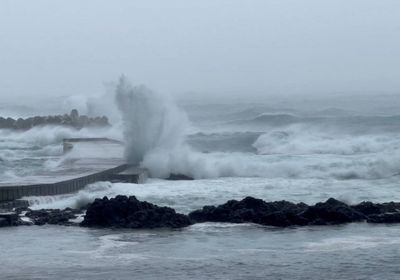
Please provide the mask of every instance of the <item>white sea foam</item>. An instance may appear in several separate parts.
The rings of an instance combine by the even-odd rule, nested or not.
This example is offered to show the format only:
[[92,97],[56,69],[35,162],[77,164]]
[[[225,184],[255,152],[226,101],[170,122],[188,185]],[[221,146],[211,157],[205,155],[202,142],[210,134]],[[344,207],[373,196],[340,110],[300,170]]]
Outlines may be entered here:
[[132,87],[123,76],[120,81],[116,89],[116,102],[121,112],[124,125],[124,133],[126,144],[126,157],[129,162],[134,164],[138,164],[145,158],[148,153],[156,151],[162,154],[170,155],[171,151],[181,147],[187,124],[187,117],[172,101],[165,96],[154,92],[143,86]]
[[391,239],[379,236],[380,237],[366,236],[351,236],[347,237],[340,237],[326,238],[320,241],[316,242],[307,242],[305,246],[305,252],[324,252],[354,250],[376,248],[385,245],[389,245],[398,246],[400,243],[400,239]]
[[113,185],[108,182],[96,182],[98,183],[88,185],[82,190],[76,193],[62,195],[46,196],[37,196],[23,197],[23,199],[28,201],[32,209],[38,209],[47,208],[51,209],[56,208],[63,209],[68,207],[75,208],[79,208],[85,206],[89,203],[93,202],[94,199],[108,195],[112,195],[114,193],[111,189]]
[[112,197],[119,195],[133,195],[140,199],[159,205],[170,206],[179,212],[186,213],[201,208],[205,205],[216,205],[224,203],[231,199],[242,199],[246,196],[251,196],[263,199],[267,201],[286,200],[296,202],[303,202],[311,204],[325,200],[332,197],[342,200],[348,203],[353,204],[366,200],[371,200],[377,202],[394,201],[400,200],[400,196],[398,192],[398,180],[376,180],[350,180],[344,181],[320,179],[314,179],[266,178],[255,178],[232,177],[224,178],[188,181],[172,181],[151,179],[145,184],[135,184],[100,182],[89,185],[84,189],[73,194],[54,196],[32,197],[25,197],[30,203],[31,207],[35,209],[48,208],[54,208],[79,207],[105,196]]
[[392,133],[363,134],[359,135],[340,133],[340,127],[327,129],[320,125],[310,124],[300,124],[271,129],[259,137],[252,146],[257,149],[258,154],[238,152],[224,152],[203,153],[193,149],[184,140],[190,126],[184,113],[169,98],[151,91],[143,87],[133,87],[122,77],[116,91],[117,101],[123,117],[127,160],[132,163],[141,165],[149,170],[152,176],[160,178],[166,177],[172,173],[184,174],[198,179],[207,178],[232,177],[257,177],[274,178],[278,177],[299,178],[333,178],[342,180],[353,179],[379,179],[398,175],[400,171],[400,139],[399,135]]
[[364,134],[360,135],[344,134],[337,131],[326,130],[318,126],[306,125],[294,125],[284,128],[271,130],[260,136],[253,145],[257,149],[260,154],[293,154],[291,155],[318,154],[352,155],[372,153],[400,151],[400,142],[398,133],[375,134]]

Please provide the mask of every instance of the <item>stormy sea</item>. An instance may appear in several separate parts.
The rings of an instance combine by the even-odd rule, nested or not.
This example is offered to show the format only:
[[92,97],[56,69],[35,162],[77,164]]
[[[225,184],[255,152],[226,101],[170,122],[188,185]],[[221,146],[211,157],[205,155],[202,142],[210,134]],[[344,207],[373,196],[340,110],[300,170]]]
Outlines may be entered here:
[[[400,115],[398,111],[400,100],[395,96],[336,93],[324,98],[297,96],[274,96],[249,99],[226,98],[201,100],[168,98],[142,86],[134,87],[122,78],[113,93],[100,98],[60,97],[45,104],[32,102],[23,106],[6,103],[0,104],[2,114],[15,118],[64,112],[74,109],[89,115],[105,114],[112,125],[105,127],[86,127],[79,129],[58,125],[37,126],[27,130],[0,129],[0,175],[2,181],[17,182],[22,178],[58,168],[64,158],[62,142],[64,138],[83,137],[106,137],[124,142],[123,159],[149,170],[151,177],[143,184],[100,182],[88,185],[78,192],[68,195],[24,197],[33,209],[78,207],[105,196],[132,195],[143,201],[174,208],[177,212],[186,214],[207,205],[218,205],[232,199],[239,200],[251,196],[268,201],[286,200],[292,202],[317,203],[332,197],[347,203],[400,201],[399,183],[400,169]],[[252,224],[210,223],[206,222],[179,229],[93,229],[52,225],[8,227],[0,229],[0,241],[1,279],[275,279],[398,279],[400,272],[400,225],[372,224],[363,222],[341,225],[292,227],[282,228]],[[178,181],[165,180],[171,174],[181,174],[194,179]],[[95,153],[106,153],[100,149]]]

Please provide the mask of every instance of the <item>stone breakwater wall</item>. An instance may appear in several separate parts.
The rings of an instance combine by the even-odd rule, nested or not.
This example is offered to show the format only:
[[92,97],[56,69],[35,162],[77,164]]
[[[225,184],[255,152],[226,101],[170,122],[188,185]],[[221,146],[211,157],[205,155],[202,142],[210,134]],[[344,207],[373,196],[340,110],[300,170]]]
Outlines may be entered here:
[[116,167],[92,174],[78,177],[68,180],[52,183],[42,184],[24,185],[0,186],[0,208],[11,208],[7,206],[10,204],[12,206],[19,201],[18,200],[25,196],[35,196],[58,195],[63,194],[72,193],[84,188],[88,184],[90,184],[99,181],[104,181],[108,180],[114,174],[120,173],[128,168],[128,164],[124,164]]
[[40,126],[53,125],[60,125],[80,129],[84,127],[102,127],[110,125],[108,118],[106,116],[96,117],[89,117],[85,115],[79,115],[79,112],[76,110],[72,110],[70,114],[50,116],[37,116],[23,119],[22,117],[17,119],[0,117],[0,129],[24,130],[28,130],[34,127]]

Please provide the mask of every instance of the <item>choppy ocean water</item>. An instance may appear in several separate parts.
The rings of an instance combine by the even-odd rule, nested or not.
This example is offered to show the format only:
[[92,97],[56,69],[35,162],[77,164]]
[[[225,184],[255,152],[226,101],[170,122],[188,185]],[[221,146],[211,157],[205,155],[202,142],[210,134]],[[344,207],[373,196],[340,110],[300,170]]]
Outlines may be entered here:
[[[400,201],[398,181],[400,172],[400,118],[395,111],[357,111],[348,108],[309,110],[282,109],[250,104],[245,106],[231,105],[207,106],[193,104],[186,107],[192,124],[189,135],[185,139],[185,148],[169,161],[169,168],[175,172],[185,172],[198,180],[173,182],[160,179],[152,179],[141,185],[101,182],[88,186],[77,194],[49,197],[27,197],[33,208],[60,208],[80,206],[98,197],[125,194],[160,205],[168,205],[180,212],[187,213],[208,204],[213,205],[251,195],[268,201],[284,199],[295,202],[315,203],[333,197],[349,203],[357,203],[367,199],[375,202]],[[399,226],[370,225],[362,223],[335,227],[315,227],[280,229],[250,225],[200,224],[182,230],[140,231],[110,230],[93,230],[71,227],[25,227],[2,229],[0,235],[2,274],[5,279],[50,279],[55,278],[64,279],[200,279],[397,279],[400,272],[397,267],[400,245]],[[104,136],[121,139],[122,135],[117,129],[98,131],[86,130],[80,132],[58,127],[45,127],[23,132],[0,131],[0,177],[10,180],[55,167],[62,156],[61,138],[80,136]],[[154,166],[156,172],[162,172],[164,167]]]
[[154,230],[148,231],[102,230],[53,226],[9,228],[0,230],[0,258],[2,262],[1,279],[189,279],[398,279],[400,272],[398,265],[400,258],[400,226],[357,224],[340,226],[279,229],[252,225],[210,224],[198,224],[182,230]]

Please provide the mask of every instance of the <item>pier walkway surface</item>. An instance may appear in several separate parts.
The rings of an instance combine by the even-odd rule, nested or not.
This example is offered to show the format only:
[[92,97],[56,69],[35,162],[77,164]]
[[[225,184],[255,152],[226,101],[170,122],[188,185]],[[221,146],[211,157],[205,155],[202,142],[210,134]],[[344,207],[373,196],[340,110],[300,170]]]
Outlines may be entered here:
[[67,153],[61,157],[58,162],[51,164],[55,166],[47,168],[43,171],[24,177],[20,177],[14,181],[4,181],[0,182],[0,208],[10,208],[25,204],[21,198],[29,196],[40,196],[64,194],[75,192],[83,188],[88,184],[100,181],[121,181],[135,183],[143,183],[148,176],[145,170],[126,164],[123,158],[123,145],[119,142],[107,139],[85,138],[78,139],[64,140],[63,144],[68,146]]

